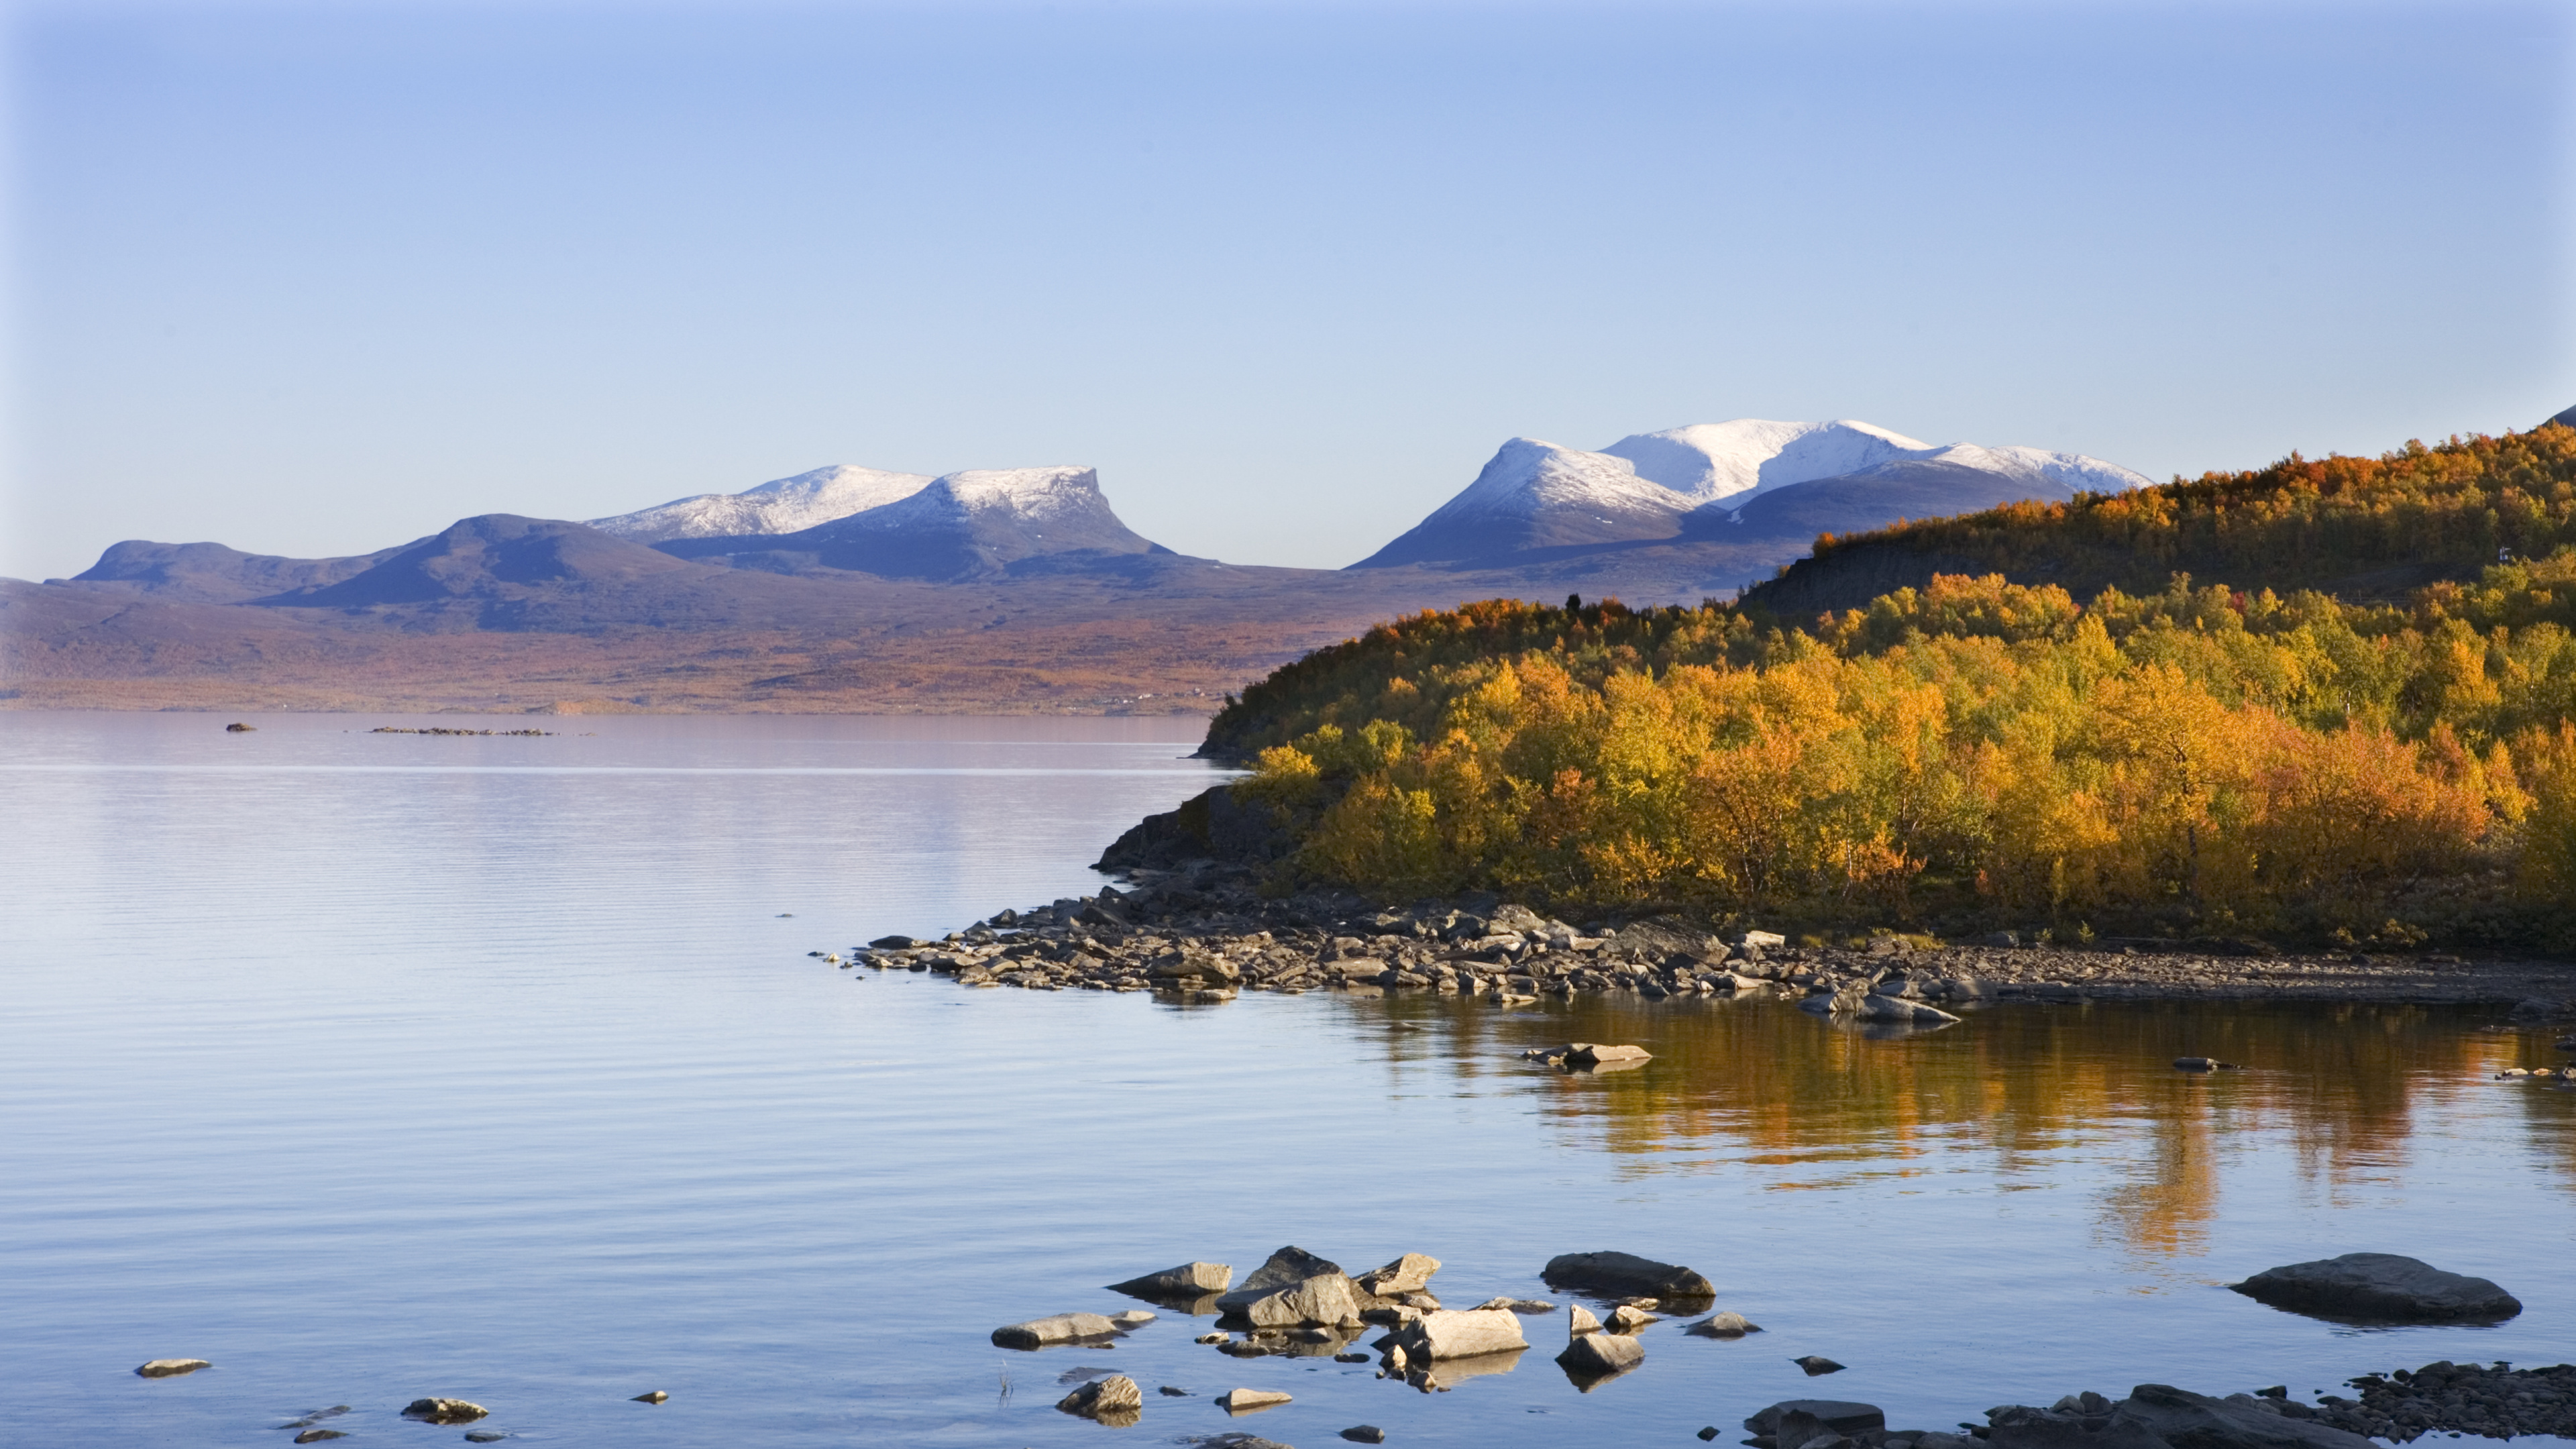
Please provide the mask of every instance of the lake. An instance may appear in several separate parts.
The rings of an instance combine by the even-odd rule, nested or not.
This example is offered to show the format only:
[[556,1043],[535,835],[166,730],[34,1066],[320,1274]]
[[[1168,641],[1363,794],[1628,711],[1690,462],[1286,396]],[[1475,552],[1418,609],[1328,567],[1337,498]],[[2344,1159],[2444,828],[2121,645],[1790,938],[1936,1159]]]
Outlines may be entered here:
[[[1239,1429],[1311,1449],[1366,1421],[1400,1445],[1675,1444],[1787,1396],[1864,1398],[1907,1427],[1948,1427],[1993,1405],[2159,1381],[2219,1394],[2284,1382],[2303,1396],[2357,1373],[2444,1358],[2537,1365],[2576,1357],[2576,1093],[2488,1080],[2501,1067],[2550,1063],[2552,1032],[2498,1030],[2494,1012],[2009,1005],[1928,1036],[1872,1041],[1775,1002],[1598,1000],[1512,1009],[1431,996],[1274,995],[1183,1008],[1140,994],[961,989],[940,976],[837,969],[809,955],[1096,889],[1088,863],[1124,826],[1207,786],[1193,720],[544,717],[545,738],[369,734],[374,725],[530,728],[531,718],[251,717],[0,713],[0,1351],[13,1372],[6,1442],[277,1446],[301,1412],[346,1403],[349,1445],[459,1443],[463,1431],[394,1417],[415,1396],[469,1397],[530,1443],[646,1445],[1159,1445]],[[1642,1368],[1582,1393],[1552,1363],[1564,1319],[1525,1320],[1534,1347],[1513,1370],[1426,1394],[1330,1359],[1229,1359],[1189,1341],[1210,1323],[1170,1314],[1114,1347],[1011,1353],[987,1342],[996,1325],[1056,1312],[1140,1307],[1097,1286],[1196,1258],[1251,1268],[1292,1242],[1357,1271],[1414,1250],[1445,1261],[1432,1289],[1454,1305],[1546,1293],[1537,1272],[1555,1253],[1614,1248],[1691,1264],[1766,1333],[1716,1342],[1649,1327]],[[2270,1265],[2355,1250],[2399,1251],[2503,1282],[2528,1310],[2500,1327],[2354,1330],[2266,1309],[2219,1287]],[[1143,1423],[1112,1429],[1055,1413],[1065,1375],[1113,1366],[1147,1388]],[[1658,1055],[1644,1070],[1584,1079],[1524,1065],[1523,1047],[1571,1039],[1640,1042]],[[1286,1389],[1294,1403],[1232,1422],[1211,1401],[1234,1386]],[[165,1355],[213,1360],[195,1376],[145,1382],[132,1367]],[[2247,1062],[2242,1074],[2176,1074],[2183,1053]],[[1812,1381],[1788,1360],[1808,1353],[1851,1366]]]

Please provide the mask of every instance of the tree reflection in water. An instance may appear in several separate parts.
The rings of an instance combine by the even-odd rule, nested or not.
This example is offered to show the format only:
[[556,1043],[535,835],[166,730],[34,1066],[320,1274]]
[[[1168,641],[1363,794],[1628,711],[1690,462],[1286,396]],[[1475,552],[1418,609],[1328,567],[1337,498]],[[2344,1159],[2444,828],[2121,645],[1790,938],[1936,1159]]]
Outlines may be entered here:
[[[2000,1190],[2038,1185],[2044,1169],[2071,1153],[2115,1163],[2115,1183],[2098,1194],[2103,1235],[2154,1259],[2199,1255],[2218,1211],[2225,1158],[2286,1142],[2297,1155],[2300,1179],[2330,1207],[2394,1181],[2408,1164],[2423,1107],[2473,1092],[2528,1120],[2532,1148],[2563,1183],[2576,1180],[2576,1091],[2491,1080],[2503,1068],[2557,1066],[2551,1031],[2493,1031],[2499,1012],[2472,1008],[2222,1002],[1992,1006],[1938,1031],[1896,1034],[1828,1022],[1779,999],[1659,1003],[1600,997],[1519,1010],[1426,995],[1353,1005],[1393,1017],[1386,1043],[1397,1062],[1447,1055],[1462,1092],[1490,1088],[1494,1076],[1540,1077],[1517,1053],[1530,1046],[1579,1041],[1639,1043],[1656,1053],[1648,1070],[1537,1081],[1547,1119],[1611,1155],[1617,1173],[1638,1179],[1734,1166],[1764,1169],[1776,1191],[1828,1189],[1874,1178],[1981,1172]],[[2245,1070],[2197,1074],[2172,1067],[2184,1055],[2242,1064]]]

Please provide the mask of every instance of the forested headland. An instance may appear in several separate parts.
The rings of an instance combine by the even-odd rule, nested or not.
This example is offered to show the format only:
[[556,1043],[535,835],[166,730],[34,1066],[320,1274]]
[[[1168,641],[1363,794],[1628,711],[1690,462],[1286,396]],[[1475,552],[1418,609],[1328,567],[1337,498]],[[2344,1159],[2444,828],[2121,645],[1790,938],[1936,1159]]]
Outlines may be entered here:
[[[1278,879],[1341,883],[1388,900],[1485,889],[1567,910],[1633,913],[1670,909],[1811,931],[2045,929],[2060,938],[2249,936],[2305,944],[2576,946],[2576,430],[2557,425],[2362,458],[2328,457],[2051,505],[2025,504],[1820,543],[1816,557],[1741,602],[1633,611],[1611,600],[1554,607],[1497,600],[1400,619],[1287,666],[1232,700],[1211,724],[1208,751],[1251,766],[1234,798],[1273,813],[1291,843]],[[1923,577],[1853,606],[1794,613],[1850,559]]]

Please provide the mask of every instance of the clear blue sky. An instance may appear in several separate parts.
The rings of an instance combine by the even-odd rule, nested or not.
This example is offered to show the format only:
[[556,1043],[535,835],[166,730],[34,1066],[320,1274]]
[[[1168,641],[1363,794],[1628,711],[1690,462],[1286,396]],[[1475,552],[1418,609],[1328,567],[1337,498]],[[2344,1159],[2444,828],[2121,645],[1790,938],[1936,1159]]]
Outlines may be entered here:
[[1131,525],[1176,549],[1248,562],[1338,566],[1366,554],[1455,491],[1514,433],[1596,448],[1626,433],[1736,417],[1861,418],[1927,439],[2072,448],[2163,476],[2531,423],[2576,401],[2570,97],[2576,14],[2567,4],[1197,5],[144,4],[94,0],[9,14],[9,409],[0,575],[68,575],[118,538],[207,539],[292,555],[371,550],[482,511],[589,517],[844,461],[909,470],[1088,462]]

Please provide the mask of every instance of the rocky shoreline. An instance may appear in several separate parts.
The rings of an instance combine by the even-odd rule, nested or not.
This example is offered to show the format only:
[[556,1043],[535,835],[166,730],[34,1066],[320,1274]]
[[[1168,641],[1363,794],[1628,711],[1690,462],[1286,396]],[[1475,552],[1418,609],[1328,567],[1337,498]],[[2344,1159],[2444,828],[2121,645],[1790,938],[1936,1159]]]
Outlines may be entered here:
[[[1637,1368],[1648,1355],[1647,1334],[1738,1340],[1764,1330],[1735,1313],[1716,1311],[1719,1289],[1688,1267],[1610,1250],[1554,1256],[1539,1275],[1549,1289],[1599,1306],[1497,1296],[1468,1309],[1447,1309],[1430,1290],[1442,1260],[1414,1251],[1360,1275],[1294,1245],[1280,1248],[1238,1286],[1229,1265],[1199,1260],[1127,1280],[1106,1290],[1194,1316],[1217,1313],[1216,1328],[1191,1340],[1235,1360],[1276,1356],[1378,1366],[1376,1376],[1431,1394],[1520,1369],[1535,1345],[1528,1332],[1562,1313],[1566,1341],[1552,1361],[1585,1393]],[[1878,1404],[1807,1397],[1770,1404],[1742,1421],[1749,1449],[2371,1449],[2372,1438],[2402,1443],[2433,1431],[2496,1436],[2576,1433],[2576,1365],[2519,1370],[2445,1361],[2347,1380],[2360,1398],[2319,1392],[2314,1405],[2294,1398],[2286,1384],[2212,1397],[2163,1384],[2138,1384],[2120,1401],[2089,1390],[2040,1406],[2005,1403],[1952,1430],[1894,1428]],[[2273,1268],[2230,1287],[2267,1305],[2348,1323],[2497,1323],[2521,1313],[2522,1303],[2496,1284],[2395,1255],[2363,1253]],[[1065,1312],[993,1330],[994,1345],[1023,1352],[1109,1344],[1157,1324],[1160,1314],[1135,1309],[1113,1315]],[[1148,1409],[1143,1384],[1108,1367],[1068,1372],[1058,1411],[1122,1427],[1138,1424]],[[1294,1396],[1274,1388],[1239,1387],[1212,1400],[1234,1417],[1281,1406]],[[1285,1449],[1264,1437],[1235,1434],[1182,1441],[1244,1449]],[[1811,1378],[1841,1372],[1846,1365],[1814,1354],[1793,1358]],[[1385,1432],[1365,1423],[1340,1432],[1344,1440],[1383,1443]],[[1203,1391],[1163,1384],[1157,1398],[1200,1398]],[[1710,1424],[1695,1437],[1712,1442],[1727,1432]]]
[[2491,1006],[2518,1024],[2576,1019],[2576,965],[2431,954],[2286,955],[2241,942],[2133,943],[2079,949],[1995,938],[1973,945],[1886,934],[1857,945],[1790,944],[1777,934],[1740,930],[1727,940],[1703,924],[1672,916],[1568,923],[1489,896],[1380,909],[1347,892],[1310,891],[1282,899],[1262,896],[1248,871],[1209,862],[1179,869],[1127,871],[1128,887],[999,914],[934,941],[892,935],[829,957],[839,964],[941,972],[964,986],[1169,992],[1192,1001],[1222,1000],[1241,990],[1432,991],[1518,1002],[1583,993],[1627,993],[1643,999],[1758,993],[1792,996],[1820,1014],[1926,1028],[1949,1024],[1960,1010],[2006,1002],[2257,1000]]

